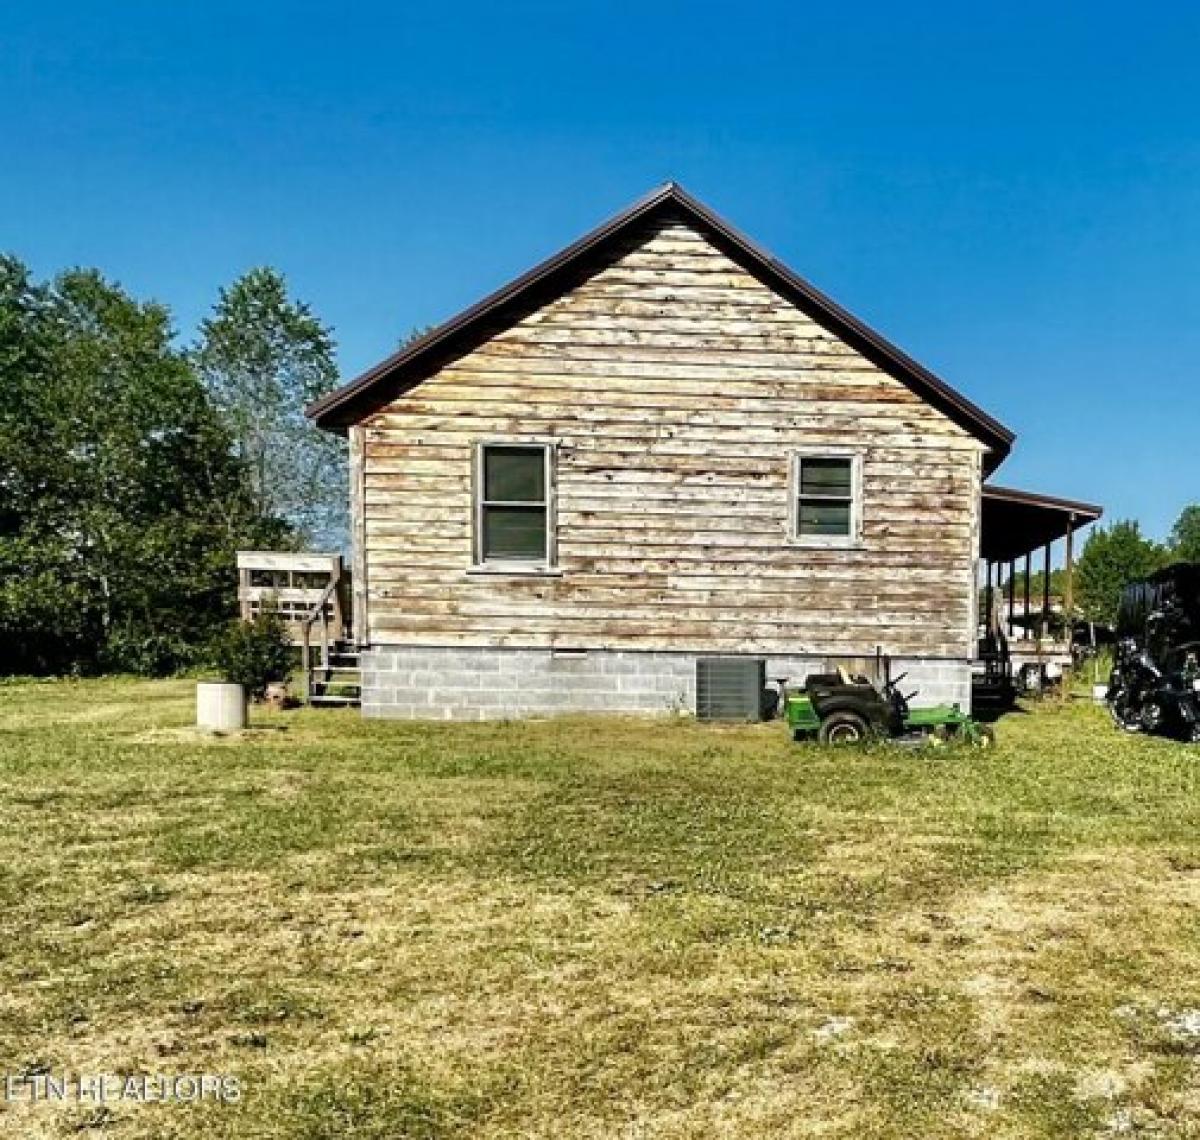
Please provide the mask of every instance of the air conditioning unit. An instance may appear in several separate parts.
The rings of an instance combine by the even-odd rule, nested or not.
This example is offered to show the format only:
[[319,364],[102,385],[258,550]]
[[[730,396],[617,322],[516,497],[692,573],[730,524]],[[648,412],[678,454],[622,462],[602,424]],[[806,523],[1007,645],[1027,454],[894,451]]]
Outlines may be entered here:
[[766,685],[766,660],[759,658],[731,657],[714,657],[696,659],[696,716],[702,720],[762,720],[763,694]]

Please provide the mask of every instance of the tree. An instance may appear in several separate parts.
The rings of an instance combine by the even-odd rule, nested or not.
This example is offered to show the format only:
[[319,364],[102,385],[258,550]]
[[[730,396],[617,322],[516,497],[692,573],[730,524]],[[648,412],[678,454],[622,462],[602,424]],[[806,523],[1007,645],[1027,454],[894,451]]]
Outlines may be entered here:
[[1110,626],[1115,623],[1121,591],[1127,583],[1146,576],[1164,563],[1164,549],[1141,534],[1139,524],[1132,520],[1115,521],[1109,528],[1098,527],[1092,530],[1076,568],[1077,600],[1084,617]]
[[[1040,607],[1044,594],[1044,573],[1042,569],[1031,570],[1030,581],[1030,603]],[[1050,579],[1050,592],[1053,599],[1061,599],[1064,593],[1065,579],[1065,572],[1063,568],[1057,567],[1051,570]],[[1024,592],[1024,576],[1023,563],[1018,563],[1014,575],[1014,586],[1015,596],[1023,598]],[[1002,574],[999,586],[1000,590],[1007,594],[1009,579],[1007,574]]]
[[221,635],[214,639],[211,651],[211,665],[223,681],[244,686],[248,695],[256,699],[263,698],[270,684],[287,680],[292,669],[293,645],[285,623],[276,609],[263,608],[254,619],[247,621],[238,619],[230,622]]
[[185,357],[173,348],[169,314],[160,305],[139,303],[93,271],[66,272],[50,284],[36,284],[19,261],[0,260],[0,597],[0,641],[6,648],[5,670],[39,672],[122,670],[164,673],[191,663],[236,599],[234,553],[239,544],[269,537],[252,511],[245,472],[232,453],[232,441]]
[[52,374],[53,338],[52,296],[46,287],[34,283],[26,267],[14,258],[0,258],[0,639],[7,647],[6,671],[34,671],[70,657],[85,639],[88,620],[82,594],[73,580],[59,570],[72,559],[71,534],[62,522],[64,502],[70,498],[65,478],[56,478],[56,469],[71,449],[64,417],[57,415],[49,397],[48,382]]
[[430,325],[418,325],[412,327],[408,332],[399,338],[396,349],[401,350],[406,348],[422,338],[436,326]]
[[305,405],[336,387],[338,379],[332,335],[304,303],[289,298],[285,278],[273,268],[256,268],[222,290],[212,315],[201,324],[200,339],[192,358],[235,440],[236,451],[249,471],[253,501],[260,520],[285,519],[300,543],[339,551],[346,545],[348,529],[348,492],[345,440],[315,428],[304,416]]
[[1200,505],[1190,505],[1184,508],[1174,525],[1169,539],[1171,555],[1175,560],[1191,562],[1200,562]]

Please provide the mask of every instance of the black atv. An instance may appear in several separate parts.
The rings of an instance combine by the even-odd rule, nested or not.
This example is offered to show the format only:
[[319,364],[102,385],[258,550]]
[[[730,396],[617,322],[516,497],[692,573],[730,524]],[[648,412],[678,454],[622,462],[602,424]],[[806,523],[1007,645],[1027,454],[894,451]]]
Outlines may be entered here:
[[1119,611],[1116,658],[1106,698],[1113,720],[1123,731],[1161,734],[1200,744],[1200,564],[1176,564],[1124,588]]
[[1123,639],[1118,648],[1117,660],[1111,676],[1106,700],[1114,721],[1123,731],[1162,734],[1193,743],[1200,743],[1200,669],[1194,649],[1178,671],[1164,672],[1144,648],[1139,648],[1133,639]]

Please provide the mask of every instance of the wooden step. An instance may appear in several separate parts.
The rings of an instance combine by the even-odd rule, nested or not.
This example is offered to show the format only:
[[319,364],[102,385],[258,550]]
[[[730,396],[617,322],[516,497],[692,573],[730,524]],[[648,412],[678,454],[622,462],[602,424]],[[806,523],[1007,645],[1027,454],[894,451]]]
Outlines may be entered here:
[[317,707],[359,707],[361,703],[361,672],[358,662],[358,651],[348,649],[340,652],[331,652],[328,664],[315,664],[310,670],[308,678],[308,704]]
[[316,707],[360,707],[361,701],[359,696],[351,696],[316,694],[309,697],[309,704]]
[[361,702],[361,690],[356,686],[348,686],[331,691],[319,686],[309,694],[309,703],[330,702],[335,702],[357,704]]

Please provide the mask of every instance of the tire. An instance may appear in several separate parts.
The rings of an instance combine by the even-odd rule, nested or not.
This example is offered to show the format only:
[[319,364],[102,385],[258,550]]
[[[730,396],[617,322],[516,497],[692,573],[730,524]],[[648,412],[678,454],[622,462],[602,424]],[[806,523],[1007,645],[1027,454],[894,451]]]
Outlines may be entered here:
[[1039,694],[1045,689],[1042,665],[1027,663],[1021,667],[1019,675],[1019,686],[1023,693],[1033,695]]
[[1163,705],[1151,699],[1144,704],[1141,713],[1142,730],[1150,734],[1160,733],[1167,721],[1167,713]]
[[1128,733],[1138,733],[1144,730],[1139,718],[1129,710],[1126,693],[1122,690],[1118,690],[1108,702],[1108,707],[1114,724],[1121,730]]
[[870,734],[868,724],[863,717],[853,711],[838,711],[831,714],[821,722],[818,737],[821,744],[838,746],[859,745],[866,742]]
[[994,749],[996,742],[996,737],[995,730],[989,725],[977,725],[974,743],[975,747],[982,749]]

